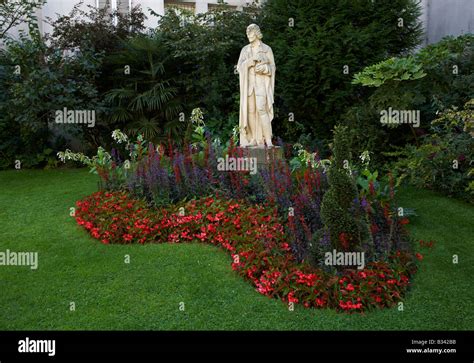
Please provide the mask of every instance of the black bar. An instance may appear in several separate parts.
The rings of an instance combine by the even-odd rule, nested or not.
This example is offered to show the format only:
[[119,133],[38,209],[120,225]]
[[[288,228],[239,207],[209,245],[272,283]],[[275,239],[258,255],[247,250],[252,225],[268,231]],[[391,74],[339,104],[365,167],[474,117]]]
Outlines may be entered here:
[[[313,362],[330,361],[351,362],[355,361],[400,362],[419,361],[440,362],[474,362],[474,331],[454,331],[450,332],[432,331],[405,331],[335,332],[331,331],[305,332],[227,332],[221,331],[181,332],[93,331],[8,331],[0,333],[0,363],[19,361],[79,362],[100,361],[166,361],[170,361],[190,360],[222,361],[235,360],[243,362],[251,361],[284,360],[291,362],[303,359]],[[55,340],[55,356],[50,356],[46,353],[19,353],[19,341],[28,338],[32,340]],[[456,349],[456,353],[407,353],[407,349]],[[418,343],[423,341],[427,342],[422,346]]]

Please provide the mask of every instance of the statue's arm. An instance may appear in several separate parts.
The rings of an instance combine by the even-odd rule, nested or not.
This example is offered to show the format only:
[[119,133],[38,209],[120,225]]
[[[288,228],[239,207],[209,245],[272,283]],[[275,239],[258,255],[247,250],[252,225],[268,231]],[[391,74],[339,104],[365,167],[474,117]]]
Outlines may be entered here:
[[263,65],[262,66],[262,70],[261,74],[263,75],[270,76],[274,73],[276,69],[274,59],[273,53],[270,47],[268,51],[267,50],[268,63]]
[[246,52],[243,50],[245,49],[244,47],[241,51],[237,66],[237,71],[239,72],[245,68],[248,68],[254,65],[255,64],[254,60],[250,58],[248,60],[246,57]]

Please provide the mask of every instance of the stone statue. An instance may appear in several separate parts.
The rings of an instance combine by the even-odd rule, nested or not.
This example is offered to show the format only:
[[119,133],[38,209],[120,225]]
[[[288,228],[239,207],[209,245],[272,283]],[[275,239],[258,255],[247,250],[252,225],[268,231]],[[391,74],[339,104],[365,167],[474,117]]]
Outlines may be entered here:
[[263,36],[258,25],[252,24],[247,27],[247,36],[250,44],[246,45],[242,50],[238,61],[237,68],[240,80],[240,116],[239,120],[240,136],[240,146],[245,147],[254,146],[265,147],[263,146],[272,147],[272,129],[274,93],[275,77],[276,68],[272,49],[261,41]]

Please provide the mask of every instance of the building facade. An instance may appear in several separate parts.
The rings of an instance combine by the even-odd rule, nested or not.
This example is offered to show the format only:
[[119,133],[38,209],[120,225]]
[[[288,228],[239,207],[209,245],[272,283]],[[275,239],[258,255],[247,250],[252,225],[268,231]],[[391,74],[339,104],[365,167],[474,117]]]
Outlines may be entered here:
[[457,36],[470,33],[474,33],[474,0],[421,0],[422,14],[421,19],[423,26],[425,32],[423,42],[421,46],[438,42],[444,37],[448,35]]
[[[150,16],[148,9],[152,9],[156,14],[164,15],[166,8],[173,7],[189,10],[195,13],[201,13],[206,12],[218,5],[219,0],[82,0],[82,4],[79,9],[86,11],[89,6],[98,7],[102,8],[107,7],[112,11],[117,10],[121,12],[127,12],[133,7],[140,5],[142,9],[147,16],[145,23],[145,27],[156,27],[157,23],[156,17]],[[80,0],[48,0],[44,6],[36,11],[36,15],[39,21],[40,32],[43,34],[52,32],[52,27],[44,21],[48,18],[54,19],[59,15],[67,15]],[[236,10],[240,10],[252,3],[252,0],[225,0],[225,2]],[[17,37],[20,31],[27,31],[26,23],[13,29],[9,33],[12,37]],[[260,0],[260,3],[264,1]]]
[[[422,11],[421,19],[425,32],[421,46],[437,42],[445,36],[450,35],[456,36],[468,33],[474,33],[474,0],[420,0]],[[88,6],[101,7],[108,7],[112,10],[118,10],[122,12],[127,12],[136,5],[140,5],[147,15],[150,8],[158,14],[163,15],[167,7],[176,7],[189,10],[198,13],[206,12],[218,5],[218,0],[83,0],[81,8],[86,11]],[[51,33],[52,27],[44,21],[47,17],[55,19],[56,14],[67,15],[80,0],[48,0],[42,9],[37,10],[37,17],[40,21],[40,29],[42,33]],[[252,2],[252,0],[225,0],[227,4],[233,7],[237,10],[241,10]],[[149,15],[144,26],[151,27],[157,27],[157,18]],[[26,24],[10,31],[10,35],[17,36],[19,30],[27,30]],[[266,0],[260,0],[260,4]]]

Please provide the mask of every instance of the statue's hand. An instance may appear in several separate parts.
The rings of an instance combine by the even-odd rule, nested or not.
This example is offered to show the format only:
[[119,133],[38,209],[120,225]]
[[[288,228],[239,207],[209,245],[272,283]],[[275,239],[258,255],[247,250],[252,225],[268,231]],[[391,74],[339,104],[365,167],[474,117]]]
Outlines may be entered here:
[[265,64],[257,64],[256,68],[256,72],[261,74],[265,74],[268,73],[268,70]]
[[259,55],[257,55],[252,57],[253,66],[257,67],[261,62],[262,64],[262,60]]

